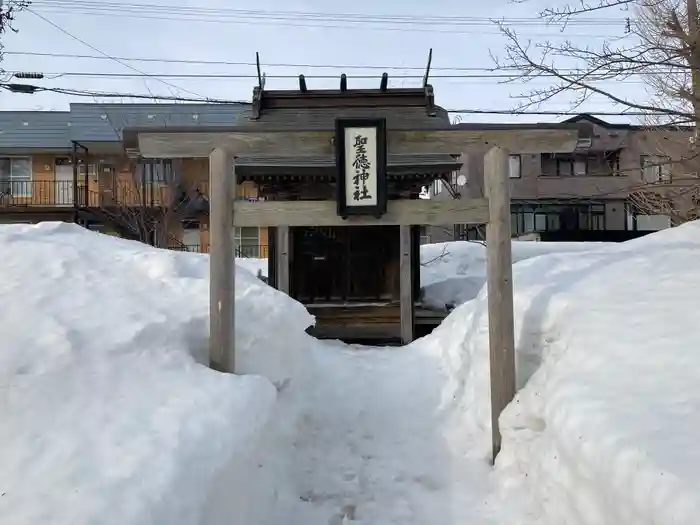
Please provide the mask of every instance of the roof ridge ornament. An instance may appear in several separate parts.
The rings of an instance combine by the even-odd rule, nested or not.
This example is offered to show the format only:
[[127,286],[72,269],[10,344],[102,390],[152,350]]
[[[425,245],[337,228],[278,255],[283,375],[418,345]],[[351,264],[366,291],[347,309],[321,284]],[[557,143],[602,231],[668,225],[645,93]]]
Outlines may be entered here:
[[260,118],[262,107],[262,101],[264,93],[265,80],[266,80],[265,74],[261,72],[259,52],[256,51],[256,65],[258,84],[259,85],[254,88],[252,100],[252,119],[256,120]]

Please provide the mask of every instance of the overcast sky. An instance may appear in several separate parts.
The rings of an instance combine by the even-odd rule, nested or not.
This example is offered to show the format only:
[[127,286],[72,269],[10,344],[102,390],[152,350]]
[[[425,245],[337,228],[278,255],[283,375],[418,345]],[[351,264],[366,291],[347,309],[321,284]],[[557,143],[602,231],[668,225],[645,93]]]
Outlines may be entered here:
[[[441,70],[437,68],[493,68],[490,53],[500,54],[505,40],[487,19],[504,18],[521,36],[539,40],[564,38],[559,29],[521,20],[535,17],[542,7],[550,6],[558,0],[537,0],[515,5],[506,0],[435,0],[431,2],[411,0],[357,0],[353,3],[324,0],[263,0],[232,3],[221,0],[169,0],[137,0],[34,0],[30,10],[19,14],[15,25],[19,33],[5,35],[4,70],[40,72],[45,74],[74,73],[104,73],[137,74],[134,70],[114,60],[36,56],[21,53],[100,55],[94,48],[112,57],[241,62],[252,63],[258,50],[270,90],[292,88],[298,84],[295,78],[273,78],[277,75],[331,75],[332,79],[308,78],[309,89],[337,87],[341,72],[347,73],[349,87],[378,86],[382,69],[274,67],[265,64],[345,65],[411,67],[416,70],[388,70],[393,85],[420,86],[421,79],[400,76],[422,76],[429,48],[433,47],[433,70],[431,76],[438,104],[448,109],[511,109],[517,102],[511,98],[528,88],[521,83],[499,84],[503,79],[485,78],[438,78],[442,75],[485,75],[488,71]],[[117,78],[78,76],[65,76],[35,82],[43,86],[108,92],[209,97],[219,99],[251,100],[254,78],[162,78],[179,90],[151,78]],[[148,74],[255,75],[253,65],[182,64],[128,61],[129,65]],[[0,110],[66,110],[70,101],[95,102],[93,98],[50,93],[19,95],[0,90]],[[597,18],[621,17],[619,25],[601,23],[567,28],[565,34],[570,39],[587,45],[599,45],[607,38],[619,37],[624,31],[624,13],[607,12]],[[514,121],[517,117],[462,115],[464,121]],[[618,109],[599,99],[583,108],[592,111],[614,111]],[[456,23],[421,22],[426,17],[469,17]],[[643,87],[633,82],[624,86],[630,97],[639,97]],[[418,17],[391,24],[377,20],[378,16]],[[565,99],[540,109],[569,110]],[[324,17],[285,15],[278,12],[323,13]],[[547,121],[557,117],[531,116],[517,119]],[[347,14],[359,14],[358,23],[350,23]],[[355,75],[373,75],[372,79],[351,78]],[[61,31],[59,27],[85,42],[83,43]],[[250,10],[246,14],[230,10]]]

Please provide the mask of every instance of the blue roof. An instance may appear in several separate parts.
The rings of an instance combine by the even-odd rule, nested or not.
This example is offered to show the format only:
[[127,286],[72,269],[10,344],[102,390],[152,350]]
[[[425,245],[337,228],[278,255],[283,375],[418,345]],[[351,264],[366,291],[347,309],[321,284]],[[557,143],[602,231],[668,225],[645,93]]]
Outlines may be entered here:
[[247,104],[236,105],[220,104],[70,104],[71,122],[71,139],[81,142],[122,141],[122,129],[132,127],[147,127],[160,128],[191,126],[218,127],[229,127],[237,125],[248,118],[251,106]]
[[251,105],[245,104],[88,104],[79,103],[70,105],[70,111],[0,111],[0,150],[69,150],[72,146],[72,141],[87,143],[92,142],[121,142],[123,129],[127,127],[152,127],[156,128],[201,126],[209,128],[237,126],[249,118]]
[[40,111],[0,111],[0,148],[22,150],[30,149],[53,150],[63,150],[70,149],[71,145],[69,136],[70,122],[70,112]]

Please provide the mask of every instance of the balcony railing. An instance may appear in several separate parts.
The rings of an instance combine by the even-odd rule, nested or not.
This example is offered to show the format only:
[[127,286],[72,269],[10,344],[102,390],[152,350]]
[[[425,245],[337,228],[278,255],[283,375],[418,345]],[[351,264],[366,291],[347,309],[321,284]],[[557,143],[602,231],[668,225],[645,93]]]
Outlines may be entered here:
[[198,253],[204,253],[201,245],[187,245],[181,244],[183,245],[172,245],[168,246],[169,250],[189,252]]
[[[244,246],[237,246],[235,251],[236,257],[243,258],[267,258],[269,253],[268,245],[246,245]],[[170,244],[167,249],[178,251],[183,251],[199,253],[208,253],[208,246],[196,245],[188,245]]]
[[268,245],[242,245],[236,247],[236,257],[245,258],[268,258]]
[[[73,207],[75,197],[73,181],[14,181],[0,180],[0,207]],[[84,200],[84,189],[79,186],[79,200],[82,193]]]
[[[168,206],[181,196],[173,194],[176,190],[170,186],[158,184],[139,184],[119,181],[115,184],[104,184],[90,183],[87,192],[83,180],[79,180],[76,193],[73,180],[53,181],[20,181],[0,179],[0,207],[72,207],[76,201],[78,205],[91,207],[108,206],[150,207],[159,206]],[[186,188],[187,193],[191,198],[208,195],[208,183],[203,181]],[[237,198],[242,199],[256,199],[258,189],[245,185],[240,185],[237,190]]]

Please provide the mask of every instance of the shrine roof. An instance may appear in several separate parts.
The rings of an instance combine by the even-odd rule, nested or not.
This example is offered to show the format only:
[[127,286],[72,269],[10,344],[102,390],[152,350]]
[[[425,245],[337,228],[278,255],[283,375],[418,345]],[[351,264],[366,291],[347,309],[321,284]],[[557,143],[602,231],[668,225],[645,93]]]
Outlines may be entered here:
[[[235,166],[237,175],[248,177],[267,176],[304,175],[320,175],[335,176],[336,170],[336,160],[334,155],[300,156],[251,155],[236,156]],[[390,175],[416,175],[441,173],[459,170],[463,164],[458,155],[440,154],[389,154],[387,156],[387,169]]]

